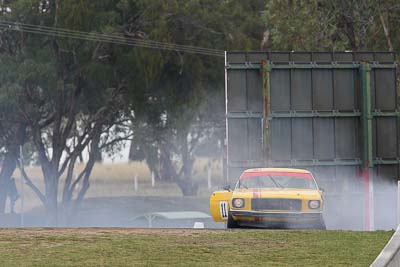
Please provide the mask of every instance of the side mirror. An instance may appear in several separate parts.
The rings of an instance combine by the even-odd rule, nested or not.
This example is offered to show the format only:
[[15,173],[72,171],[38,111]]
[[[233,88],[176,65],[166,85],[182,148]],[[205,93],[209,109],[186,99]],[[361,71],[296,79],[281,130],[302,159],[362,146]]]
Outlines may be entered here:
[[324,188],[319,188],[319,192],[320,190],[323,194],[325,192]]
[[231,191],[231,186],[229,185],[227,185],[222,188],[227,191]]

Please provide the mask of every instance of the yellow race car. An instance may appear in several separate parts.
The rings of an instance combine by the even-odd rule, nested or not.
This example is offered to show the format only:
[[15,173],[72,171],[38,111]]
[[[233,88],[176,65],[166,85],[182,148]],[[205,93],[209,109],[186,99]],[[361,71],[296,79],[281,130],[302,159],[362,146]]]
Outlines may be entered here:
[[213,193],[210,199],[210,211],[215,222],[227,222],[227,228],[252,227],[275,228],[301,228],[326,229],[322,214],[324,203],[323,192],[319,188],[313,176],[309,171],[301,169],[277,168],[258,168],[245,170],[241,175],[234,189],[227,188],[223,191],[217,191]]

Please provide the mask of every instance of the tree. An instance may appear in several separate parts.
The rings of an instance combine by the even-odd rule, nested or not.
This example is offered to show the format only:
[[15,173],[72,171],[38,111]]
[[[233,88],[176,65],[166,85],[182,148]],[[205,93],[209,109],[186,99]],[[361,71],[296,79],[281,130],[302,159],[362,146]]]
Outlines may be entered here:
[[[4,71],[0,74],[5,81],[3,89],[5,99],[11,98],[13,94],[18,93],[17,112],[29,130],[30,137],[38,154],[38,160],[41,166],[45,184],[45,191],[41,192],[32,182],[26,173],[22,170],[25,180],[42,201],[48,212],[50,225],[58,225],[58,215],[59,185],[62,176],[66,175],[62,193],[62,207],[67,210],[72,207],[73,211],[80,203],[89,187],[89,177],[100,150],[124,139],[128,128],[124,127],[126,107],[126,86],[118,74],[117,66],[112,62],[113,56],[108,62],[99,60],[104,53],[110,54],[113,50],[112,46],[94,43],[90,44],[78,41],[16,33],[5,31],[2,36],[4,49],[0,59],[11,68],[11,72]],[[95,24],[99,27],[99,23],[107,11],[113,15],[113,10],[104,9],[98,13],[92,11],[97,7],[105,8],[101,5],[85,3],[81,1],[73,1],[66,3],[35,1],[31,2],[15,1],[8,7],[10,11],[3,16],[14,20],[18,19],[26,23],[44,24],[82,30]],[[74,168],[77,159],[86,148],[89,152],[89,158],[83,171],[75,176]],[[19,47],[12,53],[5,48],[14,46]],[[71,18],[84,17],[80,22]],[[106,22],[104,27],[109,25],[109,15]],[[78,183],[83,186],[76,192]]]
[[397,15],[400,8],[396,1],[389,0],[381,1],[368,0],[358,1],[354,0],[348,1],[315,0],[309,1],[296,1],[292,0],[282,1],[278,1],[272,0],[267,2],[264,16],[266,27],[270,33],[270,37],[272,44],[271,50],[300,51],[304,50],[321,51],[340,51],[349,50],[354,51],[379,50],[381,51],[392,50],[399,45],[398,38],[393,38],[399,34],[395,34],[396,28],[395,26],[398,21]]
[[[38,156],[45,183],[45,191],[41,192],[22,169],[25,180],[42,201],[50,216],[50,224],[57,224],[60,199],[63,210],[78,206],[89,187],[89,178],[94,163],[101,151],[129,137],[131,128],[139,139],[149,165],[154,164],[150,157],[162,155],[162,164],[181,187],[184,194],[196,194],[196,184],[193,179],[194,147],[209,129],[208,122],[214,122],[223,115],[213,116],[208,109],[201,109],[209,96],[223,96],[223,60],[205,56],[183,54],[178,51],[160,51],[138,48],[130,48],[100,43],[93,43],[48,36],[40,36],[3,29],[1,33],[0,56],[4,68],[0,78],[4,82],[1,87],[3,116],[11,118],[13,113],[19,120],[1,121],[8,129],[21,130],[21,135],[13,133],[9,143],[1,143],[4,152],[16,151],[9,148],[31,142]],[[124,37],[133,37],[206,47],[237,49],[257,49],[264,27],[259,16],[264,4],[261,0],[249,2],[198,0],[183,1],[101,0],[93,2],[77,0],[67,1],[16,0],[1,2],[2,18],[13,21],[78,30],[109,33]],[[83,171],[75,176],[75,163],[85,149],[89,150],[89,158]],[[13,152],[8,155],[13,159],[9,169],[3,167],[4,177],[10,175],[15,167],[17,154]],[[140,139],[141,133],[150,128],[153,135]],[[11,98],[15,104],[15,112],[6,106]],[[61,197],[59,193],[60,184],[65,176]],[[134,127],[127,129],[126,122],[133,123]],[[6,133],[2,131],[2,139],[6,141]],[[81,182],[83,187],[77,192],[77,186]],[[173,162],[173,158],[180,158],[179,162]],[[2,196],[0,189],[0,205]]]
[[[135,119],[144,122],[134,125],[134,133],[144,138],[135,138],[132,147],[139,143],[145,155],[150,168],[157,176],[163,179],[170,179],[176,182],[184,195],[193,195],[197,193],[197,182],[193,178],[193,168],[195,160],[194,151],[199,141],[218,124],[218,128],[224,122],[223,95],[224,90],[223,59],[204,56],[167,52],[144,51],[136,48],[140,62],[134,72],[139,74],[139,83],[144,84],[143,100],[144,105],[134,106]],[[242,2],[234,1],[171,1],[164,5],[159,1],[151,1],[141,15],[145,17],[156,17],[148,25],[140,30],[150,39],[165,40],[180,44],[184,43],[195,46],[225,49],[256,49],[259,45],[264,27],[260,18],[260,12],[264,7],[263,1]],[[204,108],[210,97],[220,99],[219,105],[221,109]]]

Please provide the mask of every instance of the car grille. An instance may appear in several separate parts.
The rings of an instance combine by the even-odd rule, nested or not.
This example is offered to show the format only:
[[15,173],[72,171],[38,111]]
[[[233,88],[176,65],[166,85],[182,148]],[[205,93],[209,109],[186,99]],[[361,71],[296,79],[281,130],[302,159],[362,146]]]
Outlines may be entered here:
[[301,204],[302,206],[301,200],[297,199],[288,199],[266,198],[259,198],[257,199],[252,199],[251,203],[252,209],[253,210],[283,210],[296,211],[300,211],[301,209]]

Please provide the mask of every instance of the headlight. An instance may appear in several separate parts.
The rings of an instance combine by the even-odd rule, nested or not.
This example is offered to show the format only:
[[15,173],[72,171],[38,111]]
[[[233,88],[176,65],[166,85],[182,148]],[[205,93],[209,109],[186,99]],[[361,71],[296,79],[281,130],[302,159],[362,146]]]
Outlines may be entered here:
[[321,204],[322,203],[318,200],[310,200],[308,203],[308,207],[311,209],[319,209]]
[[232,201],[232,203],[233,207],[238,208],[243,208],[245,203],[244,199],[240,198],[234,198]]

